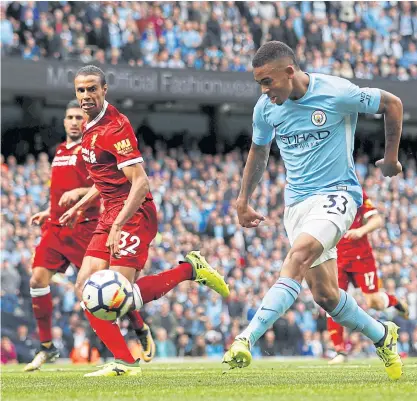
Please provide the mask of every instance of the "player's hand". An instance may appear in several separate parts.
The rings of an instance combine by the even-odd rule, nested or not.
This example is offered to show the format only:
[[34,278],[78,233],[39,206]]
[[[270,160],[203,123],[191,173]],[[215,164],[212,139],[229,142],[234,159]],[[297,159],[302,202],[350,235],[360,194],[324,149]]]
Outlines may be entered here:
[[73,207],[68,210],[60,217],[59,222],[61,225],[66,226],[73,228],[81,215],[82,215],[82,211]]
[[361,229],[351,229],[353,230],[348,230],[345,235],[344,238],[351,240],[357,240],[363,237],[364,235],[364,234]]
[[116,258],[120,257],[120,250],[119,246],[120,242],[122,228],[121,226],[117,224],[113,224],[110,231],[106,244],[106,247],[108,247],[111,255]]
[[79,200],[80,196],[77,188],[64,193],[61,197],[58,203],[58,204],[60,207],[64,207],[69,206],[75,203]]
[[381,159],[376,162],[375,165],[380,168],[382,173],[384,177],[392,177],[397,175],[402,172],[402,166],[400,162],[399,161],[391,162],[384,160],[386,159]]
[[251,228],[256,227],[263,221],[265,221],[265,217],[259,213],[254,210],[251,206],[246,203],[240,203],[237,200],[237,210],[239,223],[246,228]]
[[29,224],[31,225],[35,225],[42,226],[46,220],[50,217],[50,213],[47,211],[43,211],[35,214],[30,218]]

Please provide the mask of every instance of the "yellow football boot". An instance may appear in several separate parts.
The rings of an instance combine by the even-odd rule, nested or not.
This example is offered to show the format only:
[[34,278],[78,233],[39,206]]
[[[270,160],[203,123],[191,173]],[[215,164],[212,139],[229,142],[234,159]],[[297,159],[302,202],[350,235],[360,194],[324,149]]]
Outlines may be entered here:
[[386,332],[383,345],[376,348],[376,352],[378,356],[384,363],[386,371],[390,379],[397,380],[401,377],[402,373],[402,367],[403,365],[400,357],[397,351],[397,347],[398,333],[399,327],[392,322],[386,322],[382,324],[386,327]]
[[192,251],[186,255],[185,260],[193,266],[194,272],[194,281],[195,281],[210,288],[218,293],[223,297],[228,297],[230,293],[229,289],[223,277],[213,268],[209,264],[199,251]]
[[224,355],[222,363],[226,363],[229,365],[230,369],[247,367],[252,361],[252,356],[250,351],[250,347],[249,340],[243,338],[235,339],[235,340],[228,351]]

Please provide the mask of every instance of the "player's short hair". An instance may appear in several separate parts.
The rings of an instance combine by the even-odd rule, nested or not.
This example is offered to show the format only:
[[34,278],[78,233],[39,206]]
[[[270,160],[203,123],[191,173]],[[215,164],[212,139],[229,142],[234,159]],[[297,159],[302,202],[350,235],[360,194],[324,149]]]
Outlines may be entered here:
[[80,108],[80,106],[78,100],[74,99],[75,100],[71,100],[68,104],[67,103],[66,110],[76,108]]
[[299,65],[296,59],[295,54],[291,48],[283,42],[277,41],[271,41],[267,42],[260,47],[256,53],[252,61],[252,67],[255,68],[261,67],[270,62],[286,57],[291,59],[293,64],[296,69],[300,69]]
[[83,76],[92,75],[100,76],[101,86],[103,86],[106,84],[106,80],[104,72],[98,67],[93,65],[88,65],[83,67],[78,70],[75,76],[75,78],[80,75],[85,75]]

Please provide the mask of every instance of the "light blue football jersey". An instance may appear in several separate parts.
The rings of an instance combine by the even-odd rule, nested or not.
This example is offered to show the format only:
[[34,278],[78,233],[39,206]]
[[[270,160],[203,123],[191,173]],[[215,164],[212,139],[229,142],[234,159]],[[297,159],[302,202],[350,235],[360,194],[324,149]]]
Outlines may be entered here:
[[289,99],[281,105],[272,104],[267,95],[262,95],[255,106],[253,116],[253,142],[258,145],[266,145],[275,138],[285,165],[287,184],[285,190],[285,202],[287,206],[299,202],[312,195],[329,193],[344,190],[351,195],[359,207],[362,203],[362,190],[356,175],[353,157],[354,137],[359,113],[376,113],[379,107],[381,94],[378,88],[360,88],[346,79],[322,74],[311,73],[308,89],[303,97],[294,101]]

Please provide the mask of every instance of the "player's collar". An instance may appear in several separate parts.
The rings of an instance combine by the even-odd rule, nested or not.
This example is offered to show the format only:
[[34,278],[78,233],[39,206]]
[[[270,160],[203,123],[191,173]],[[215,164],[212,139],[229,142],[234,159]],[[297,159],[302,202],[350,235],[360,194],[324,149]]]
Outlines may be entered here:
[[81,138],[79,141],[68,143],[70,144],[66,143],[65,146],[67,150],[68,150],[81,143]]
[[94,126],[97,122],[99,122],[104,115],[106,111],[108,106],[108,102],[106,101],[104,101],[103,107],[99,114],[91,121],[85,125],[85,130],[87,130]]

